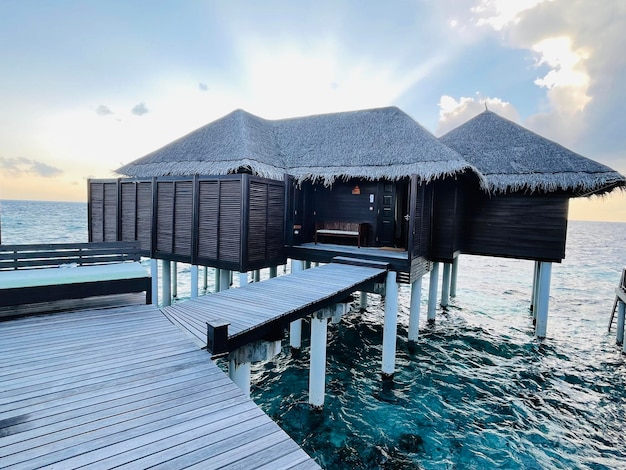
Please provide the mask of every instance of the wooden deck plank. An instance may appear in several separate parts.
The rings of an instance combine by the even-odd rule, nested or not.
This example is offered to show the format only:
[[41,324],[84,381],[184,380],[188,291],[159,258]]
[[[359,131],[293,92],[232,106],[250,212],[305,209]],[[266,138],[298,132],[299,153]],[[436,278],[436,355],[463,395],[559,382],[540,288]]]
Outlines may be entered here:
[[[154,440],[150,443],[139,446],[133,442],[124,442],[118,452],[84,467],[97,469],[140,465],[146,468],[163,462],[163,455],[171,452],[174,447],[179,455],[183,455],[196,448],[240,433],[240,429],[234,425],[237,424],[252,428],[263,425],[268,426],[267,421],[258,413],[259,409],[252,409],[246,412],[217,421],[211,421],[203,420],[201,425],[197,426],[192,422],[184,423],[180,429],[172,429],[172,436],[164,440]],[[117,449],[110,448],[114,453]]]
[[[109,396],[86,399],[81,402],[70,405],[61,402],[54,407],[50,406],[39,412],[31,412],[26,417],[22,417],[16,425],[3,427],[3,432],[8,433],[4,445],[8,445],[13,441],[26,440],[42,432],[52,433],[64,428],[64,422],[70,420],[73,426],[86,422],[98,420],[114,411],[120,413],[148,406],[152,406],[165,401],[176,399],[182,395],[192,395],[196,393],[203,393],[207,390],[207,386],[196,379],[188,382],[178,382],[172,385],[155,387],[153,383],[151,389],[130,395],[123,395],[116,399],[108,400]],[[218,377],[213,384],[212,391],[227,384],[228,379],[224,377]]]
[[[228,379],[207,354],[191,342],[157,308],[141,306],[109,311],[76,312],[45,317],[31,317],[3,322],[0,331],[0,358],[3,362],[0,396],[0,467],[39,468],[70,468],[87,465],[98,469],[122,464],[129,468],[145,468],[145,462],[157,464],[191,459],[200,462],[212,461],[215,455],[228,464],[246,457],[246,452],[258,454],[268,447],[284,448],[283,455],[292,455],[294,465],[305,458],[318,468],[295,443]],[[237,441],[247,446],[248,451],[230,452]],[[267,451],[268,462],[283,457]],[[199,445],[204,447],[204,452],[195,453]]]

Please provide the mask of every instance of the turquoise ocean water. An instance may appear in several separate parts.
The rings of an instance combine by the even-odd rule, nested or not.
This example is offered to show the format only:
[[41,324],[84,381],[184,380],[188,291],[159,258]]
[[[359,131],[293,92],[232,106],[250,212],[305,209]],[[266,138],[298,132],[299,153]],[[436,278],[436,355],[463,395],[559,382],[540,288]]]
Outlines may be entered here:
[[[293,357],[286,346],[275,360],[253,366],[252,398],[326,469],[394,469],[626,469],[626,358],[615,344],[614,332],[607,334],[607,323],[621,269],[626,266],[626,223],[571,222],[569,226],[566,260],[553,268],[547,340],[536,342],[528,309],[533,268],[533,262],[469,256],[460,257],[457,295],[447,311],[439,311],[434,326],[421,320],[419,342],[414,346],[407,343],[409,289],[401,286],[396,374],[393,383],[384,383],[379,379],[383,311],[378,297],[372,294],[367,312],[352,311],[337,325],[330,325],[327,364],[327,395],[323,412],[312,411],[307,405],[308,361],[306,333],[301,354]],[[86,204],[1,201],[2,243],[87,242]],[[179,264],[179,299],[189,297],[188,267]],[[429,282],[425,277],[423,311]]]

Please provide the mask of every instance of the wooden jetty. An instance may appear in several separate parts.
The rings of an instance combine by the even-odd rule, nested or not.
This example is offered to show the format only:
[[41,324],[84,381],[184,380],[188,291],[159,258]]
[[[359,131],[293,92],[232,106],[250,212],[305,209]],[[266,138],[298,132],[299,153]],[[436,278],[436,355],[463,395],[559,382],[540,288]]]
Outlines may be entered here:
[[206,469],[229,468],[320,468],[317,464],[244,394],[210,359],[154,306],[138,305],[106,309],[96,309],[2,321],[0,330],[0,468],[145,468],[151,466],[170,469],[196,467]]
[[385,311],[385,331],[383,339],[383,374],[392,375],[395,367],[395,354],[397,327],[397,286],[394,272],[388,271],[387,263],[381,263],[340,257],[330,264],[310,269],[302,269],[303,262],[295,261],[291,274],[202,297],[163,308],[163,312],[184,331],[215,356],[228,355],[229,363],[229,376],[246,394],[250,395],[250,363],[267,360],[281,351],[281,341],[288,326],[291,347],[298,349],[301,344],[301,322],[303,317],[311,315],[311,334],[309,384],[309,404],[320,409],[324,404],[327,331],[328,320],[337,320],[346,311],[349,295],[355,291],[386,292]]
[[217,330],[221,325],[221,331],[227,335],[216,349],[209,348],[212,353],[218,355],[233,351],[246,344],[268,337],[282,339],[284,329],[293,321],[304,317],[342,300],[352,293],[376,282],[383,281],[386,273],[386,264],[372,262],[367,265],[358,266],[339,263],[333,263],[270,279],[264,282],[248,284],[243,288],[225,290],[209,296],[204,296],[163,308],[165,315],[174,323],[178,325],[191,336],[203,347],[207,346],[207,330]]

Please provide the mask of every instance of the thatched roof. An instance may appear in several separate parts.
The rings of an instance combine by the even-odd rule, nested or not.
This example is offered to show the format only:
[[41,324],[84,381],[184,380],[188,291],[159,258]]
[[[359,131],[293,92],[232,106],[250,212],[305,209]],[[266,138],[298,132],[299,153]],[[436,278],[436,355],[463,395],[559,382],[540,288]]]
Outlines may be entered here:
[[238,110],[191,133],[117,170],[120,174],[137,177],[173,175],[211,175],[237,172],[243,168],[264,177],[282,179],[285,173],[292,175],[300,182],[307,180],[322,181],[329,185],[337,178],[396,179],[415,174],[425,181],[475,170],[454,151],[447,147],[398,108],[388,107],[377,109],[338,113],[270,121],[259,118],[242,110]]
[[184,136],[145,156],[121,167],[116,172],[123,175],[134,177],[209,175],[221,175],[236,172],[242,168],[249,169],[254,173],[267,178],[282,179],[284,175],[284,161],[276,145],[276,140],[270,122],[241,110],[237,110]]
[[580,155],[568,149],[490,111],[485,111],[441,137],[440,141],[460,153],[462,157],[472,164],[484,175],[490,191],[503,193],[508,192],[563,192],[571,196],[581,196],[606,193],[616,188],[626,186],[626,178],[610,168]]

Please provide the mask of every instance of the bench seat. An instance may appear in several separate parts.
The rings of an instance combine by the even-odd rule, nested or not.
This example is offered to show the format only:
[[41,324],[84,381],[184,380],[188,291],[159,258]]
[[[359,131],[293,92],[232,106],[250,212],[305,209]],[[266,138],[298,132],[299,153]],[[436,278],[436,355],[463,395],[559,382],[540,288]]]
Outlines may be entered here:
[[152,282],[150,272],[140,262],[140,248],[138,242],[100,242],[98,243],[7,245],[0,245],[0,307],[9,307],[30,304],[120,294],[146,292],[146,304],[151,302]]
[[47,286],[48,285],[60,285],[124,279],[131,279],[144,278],[149,275],[149,271],[138,262],[80,266],[71,265],[49,268],[0,271],[0,289]]
[[317,229],[317,234],[335,235],[342,236],[352,236],[356,237],[359,236],[359,232],[357,231],[340,230],[332,229],[319,229],[318,231]]
[[353,238],[357,240],[357,245],[360,249],[362,241],[365,237],[366,234],[367,224],[363,223],[351,222],[325,221],[316,223],[315,238],[315,244],[318,244],[318,236],[344,237],[349,238]]

